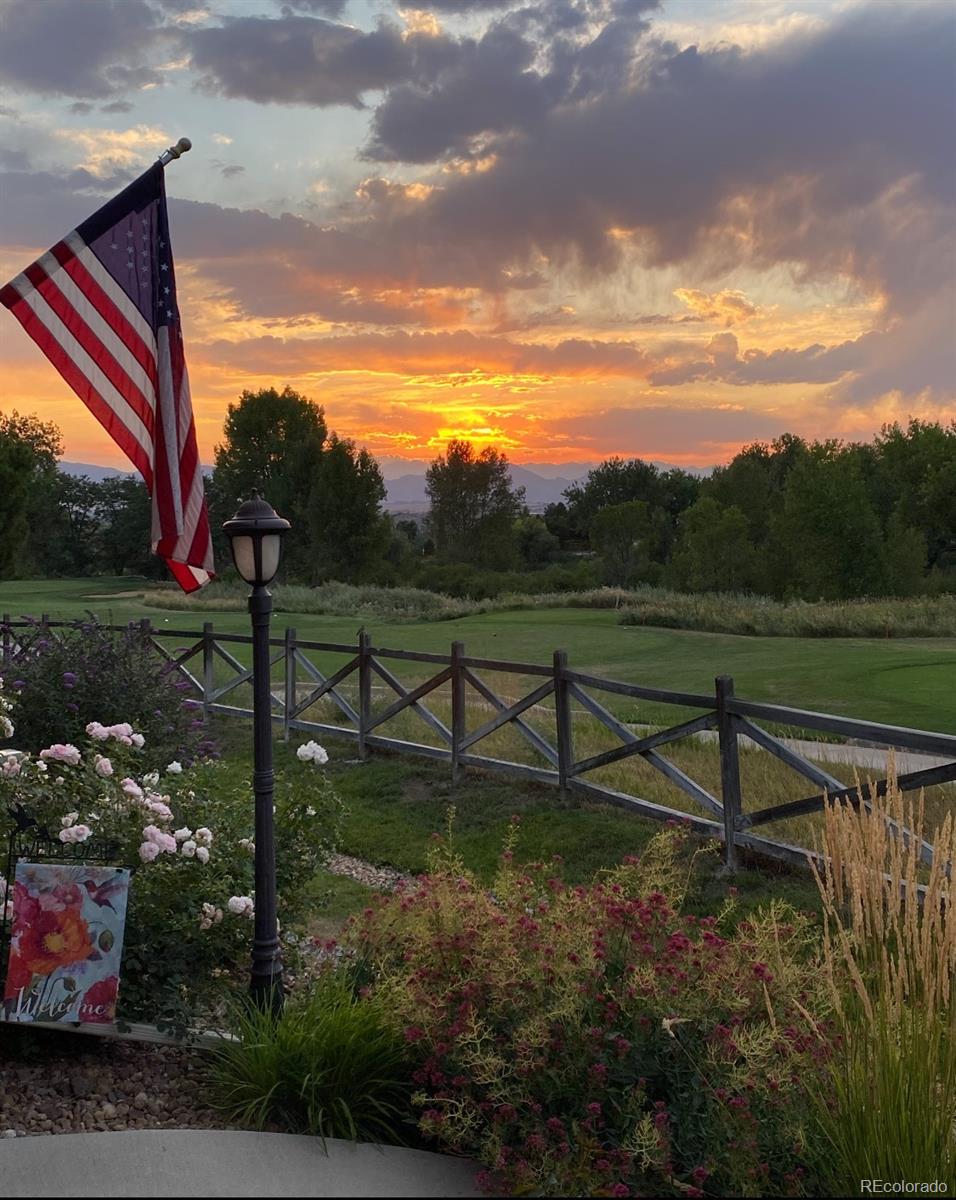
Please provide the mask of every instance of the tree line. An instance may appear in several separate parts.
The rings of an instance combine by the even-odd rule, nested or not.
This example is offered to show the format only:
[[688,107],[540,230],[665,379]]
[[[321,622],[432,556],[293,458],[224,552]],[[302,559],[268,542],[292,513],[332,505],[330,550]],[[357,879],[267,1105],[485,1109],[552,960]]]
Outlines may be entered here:
[[[387,486],[373,455],[329,430],[323,408],[288,387],[244,392],[228,411],[207,490],[219,564],[229,562],[220,525],[256,487],[295,527],[286,552],[283,577],[292,582],[408,583],[478,599],[505,590],[539,592],[611,585],[663,584],[687,591],[739,591],[785,598],[827,599],[956,591],[956,425],[917,421],[887,426],[870,442],[807,441],[793,435],[748,446],[708,477],[635,459],[607,458],[540,515],[529,513],[523,489],[513,484],[506,455],[456,439],[431,462],[425,477],[430,510],[425,518],[394,519],[383,510]],[[131,477],[95,481],[63,474],[55,468],[62,446],[55,426],[15,414],[0,418],[0,516],[7,534],[0,546],[0,577],[135,573],[160,578],[164,565],[149,553],[150,506],[143,482]]]

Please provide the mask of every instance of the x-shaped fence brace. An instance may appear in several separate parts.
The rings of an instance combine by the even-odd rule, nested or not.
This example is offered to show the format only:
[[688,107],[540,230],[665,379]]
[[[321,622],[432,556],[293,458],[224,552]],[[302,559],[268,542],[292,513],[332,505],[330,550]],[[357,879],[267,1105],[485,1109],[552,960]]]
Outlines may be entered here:
[[[677,692],[598,677],[569,669],[565,653],[556,651],[552,667],[465,656],[463,644],[454,642],[449,655],[372,647],[370,636],[362,630],[356,646],[299,640],[294,629],[287,629],[283,639],[274,639],[270,667],[283,663],[284,692],[271,691],[274,715],[286,730],[318,731],[357,740],[361,758],[371,746],[411,752],[450,761],[456,777],[461,767],[476,766],[502,771],[624,807],[658,819],[685,821],[700,831],[724,838],[729,863],[738,844],[804,863],[807,849],[757,837],[750,831],[762,824],[819,812],[831,801],[870,808],[873,797],[885,795],[893,782],[904,792],[956,780],[956,736],[895,727],[737,699],[730,678],[718,677],[714,695]],[[252,672],[223,643],[250,644],[249,636],[217,633],[208,621],[200,633],[158,629],[143,620],[141,634],[174,671],[190,685],[191,701],[207,714],[251,715],[251,710],[221,701],[252,678]],[[758,724],[757,719],[793,726],[828,730],[889,747],[937,753],[953,760],[868,784],[847,785]],[[743,736],[810,781],[818,790],[803,799],[747,811],[742,808],[738,742]],[[589,773],[638,756],[688,796],[702,812],[698,817],[585,779]],[[720,800],[659,751],[663,746],[716,731],[721,767]],[[640,735],[592,695],[592,691],[704,711],[668,728]],[[5,667],[33,651],[42,637],[55,637],[56,623],[45,618],[15,622],[3,617],[2,656]],[[618,739],[621,744],[581,759],[574,758],[572,700]],[[479,743],[510,725],[545,763],[544,767],[481,755]],[[386,736],[382,727],[405,711],[412,711],[438,736],[438,746]],[[519,699],[501,697],[478,671],[543,679]],[[440,668],[424,681],[408,687],[385,664],[384,659],[430,664]],[[554,743],[528,721],[529,713],[553,696]],[[305,719],[309,709],[326,697],[336,705],[348,724],[336,725]],[[424,703],[426,696],[451,683],[451,728]],[[466,727],[469,687],[494,714],[469,732]],[[331,672],[323,671],[309,656],[310,651],[346,655],[346,662]],[[376,713],[372,704],[373,674],[396,696]],[[355,675],[359,684],[357,707],[341,688]],[[215,683],[217,658],[233,672],[223,683]],[[170,652],[162,642],[170,637],[196,639]],[[934,847],[924,840],[919,844],[922,861],[932,863]],[[908,841],[912,831],[887,819],[893,833]],[[300,669],[312,686],[299,696],[297,679]],[[201,656],[201,676],[186,665]]]

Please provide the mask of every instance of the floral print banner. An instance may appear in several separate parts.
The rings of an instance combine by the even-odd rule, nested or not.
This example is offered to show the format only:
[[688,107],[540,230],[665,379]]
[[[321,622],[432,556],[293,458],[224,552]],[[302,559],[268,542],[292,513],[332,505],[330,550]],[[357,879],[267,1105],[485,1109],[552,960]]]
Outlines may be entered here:
[[114,1021],[129,883],[128,869],[59,864],[35,864],[18,862],[14,879],[11,941],[3,1004],[5,1019],[22,1022],[105,1023]]

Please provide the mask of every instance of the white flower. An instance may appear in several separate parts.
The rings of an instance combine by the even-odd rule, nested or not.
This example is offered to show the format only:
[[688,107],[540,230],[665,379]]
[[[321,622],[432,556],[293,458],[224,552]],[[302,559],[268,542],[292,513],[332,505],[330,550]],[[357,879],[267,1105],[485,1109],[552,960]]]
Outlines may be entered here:
[[309,817],[316,817],[316,810],[311,806],[307,806],[306,810],[306,815]]
[[61,826],[64,828],[68,828],[76,823],[80,814],[76,811],[64,815],[61,819]]
[[159,781],[159,772],[153,771],[143,776],[143,783],[151,787],[157,785]]
[[167,765],[166,770],[167,773],[176,774],[182,773],[183,769],[182,764],[178,761],[174,760]]
[[133,746],[138,749],[143,747],[145,743],[145,737],[140,733],[133,733],[131,736],[131,741]]
[[231,896],[227,903],[227,907],[230,912],[236,915],[246,915],[252,917],[254,910],[254,903],[251,897],[245,896]]
[[314,741],[310,741],[297,748],[296,754],[298,759],[304,762],[311,761],[319,766],[328,762],[328,755],[325,749]]
[[55,785],[61,786],[65,783],[65,776],[57,776],[54,780]]
[[209,850],[204,846],[198,846],[196,850],[196,857],[203,865],[209,862]]
[[239,846],[251,854],[255,854],[255,844],[253,840],[249,838],[243,838],[238,841]]
[[198,849],[194,840],[188,840],[183,842],[181,848],[181,852],[184,857],[189,858],[194,857]]
[[195,833],[195,837],[198,843],[205,846],[211,846],[213,839],[213,834],[207,827],[199,827]]
[[173,835],[177,841],[184,842],[193,837],[192,832],[188,827],[183,827],[180,829],[174,831]]

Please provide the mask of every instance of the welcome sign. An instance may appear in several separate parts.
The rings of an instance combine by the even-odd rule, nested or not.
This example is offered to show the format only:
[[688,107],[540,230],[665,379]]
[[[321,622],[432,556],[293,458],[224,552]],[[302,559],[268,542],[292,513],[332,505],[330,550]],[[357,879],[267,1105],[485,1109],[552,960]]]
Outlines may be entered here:
[[119,868],[18,862],[13,885],[13,909],[10,948],[3,1002],[4,1019],[22,1022],[105,1023],[114,1021],[129,883],[129,870]]

